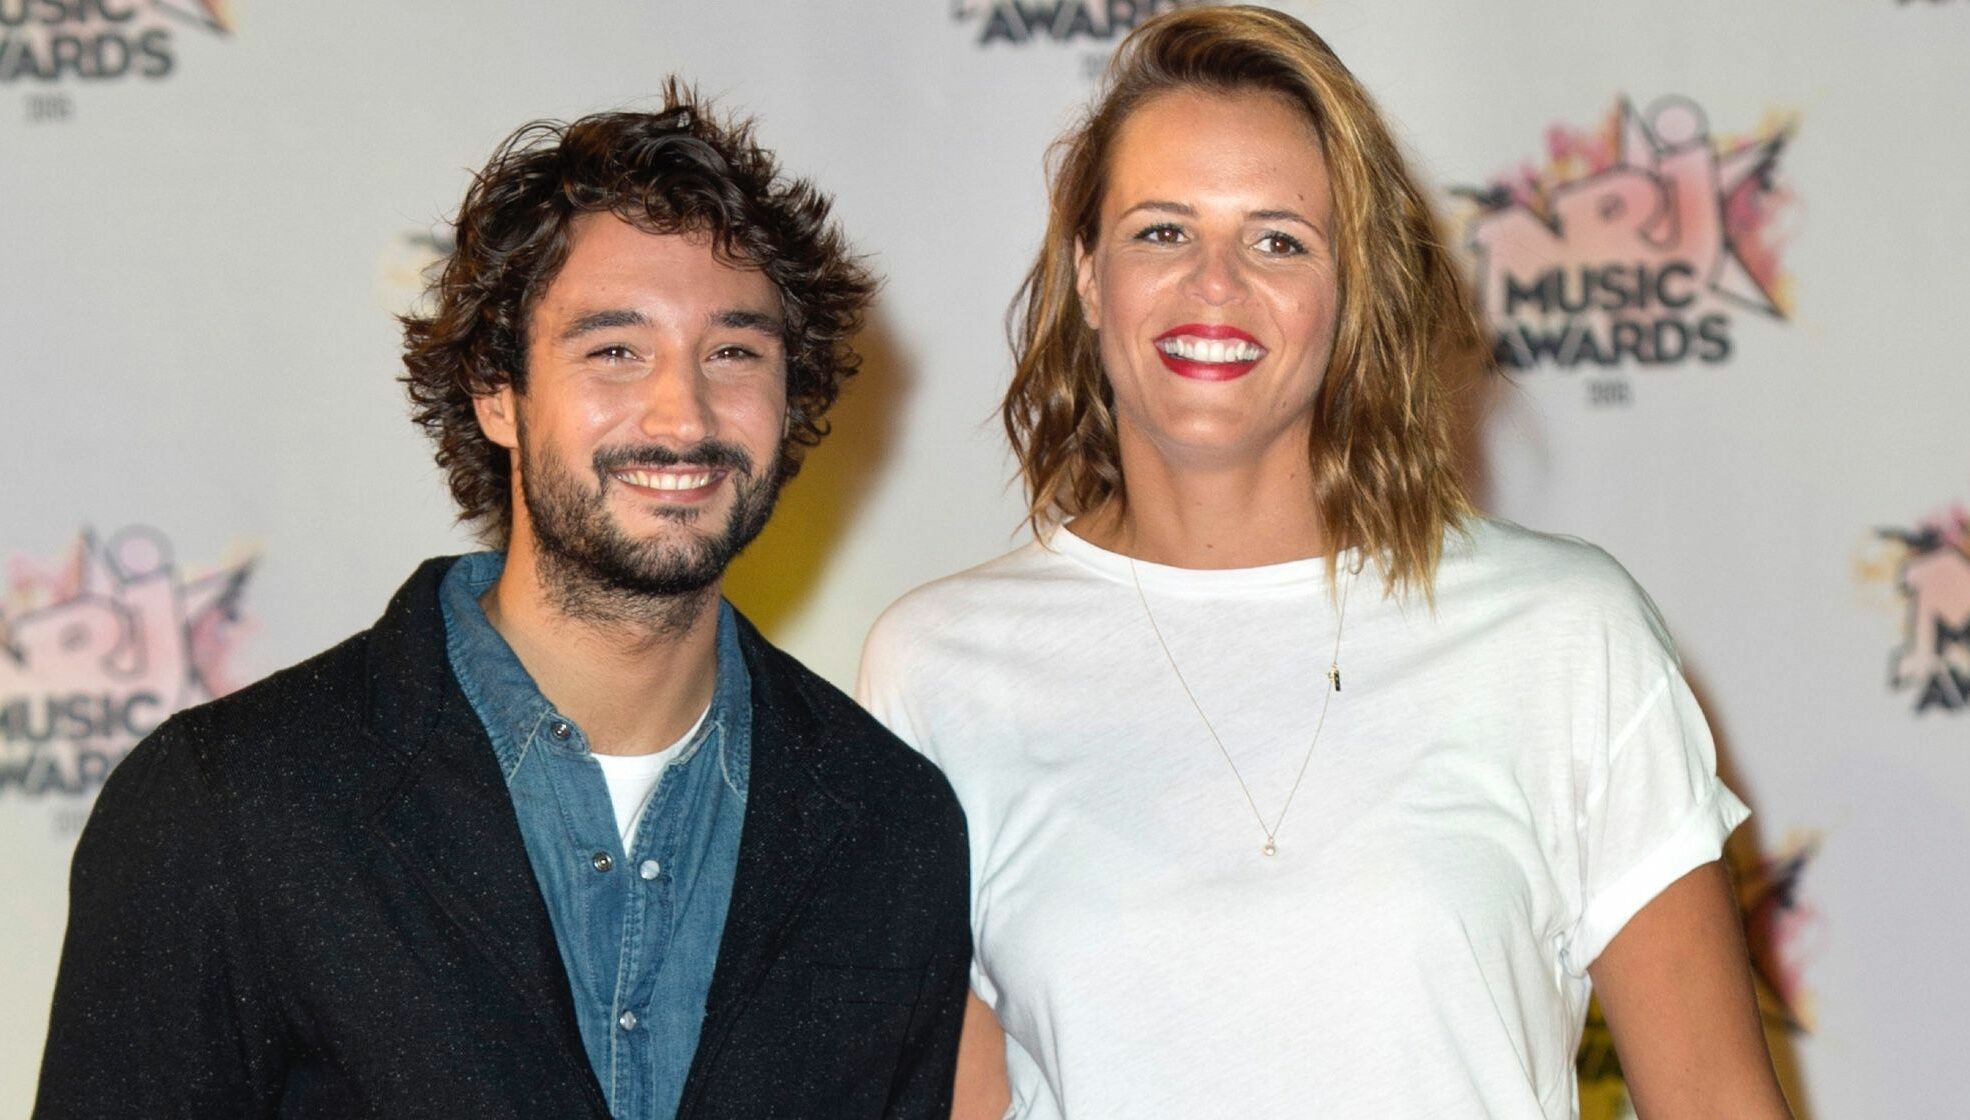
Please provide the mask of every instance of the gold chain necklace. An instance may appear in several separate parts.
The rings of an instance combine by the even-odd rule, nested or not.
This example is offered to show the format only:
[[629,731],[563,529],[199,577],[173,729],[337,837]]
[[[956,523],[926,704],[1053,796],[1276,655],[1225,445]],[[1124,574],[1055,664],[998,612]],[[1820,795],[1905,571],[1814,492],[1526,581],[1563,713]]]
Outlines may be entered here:
[[1262,855],[1272,858],[1277,852],[1276,838],[1306,773],[1320,737],[1332,698],[1342,688],[1338,657],[1347,604],[1355,577],[1355,569],[1350,568],[1338,609],[1334,645],[1329,668],[1324,675],[1331,686],[1325,693],[1316,726],[1298,771],[1278,815],[1269,827],[1251,790],[1187,682],[1162,633],[1143,591],[1134,557],[1127,557],[1132,580],[1146,619],[1173,673],[1237,782],[1265,838]]

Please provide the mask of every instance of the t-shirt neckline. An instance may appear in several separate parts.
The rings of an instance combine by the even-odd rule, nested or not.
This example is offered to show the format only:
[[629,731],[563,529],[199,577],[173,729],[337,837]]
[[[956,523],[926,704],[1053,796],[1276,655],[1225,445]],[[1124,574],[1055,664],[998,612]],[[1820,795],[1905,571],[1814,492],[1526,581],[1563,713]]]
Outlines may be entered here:
[[[1106,579],[1130,587],[1138,577],[1143,588],[1178,594],[1215,595],[1279,591],[1299,592],[1327,590],[1327,558],[1322,556],[1243,568],[1203,569],[1176,567],[1136,559],[1132,575],[1130,557],[1100,547],[1073,533],[1066,525],[1056,525],[1041,540],[1041,545]],[[1357,549],[1345,549],[1338,555],[1338,569],[1343,574],[1357,559]]]

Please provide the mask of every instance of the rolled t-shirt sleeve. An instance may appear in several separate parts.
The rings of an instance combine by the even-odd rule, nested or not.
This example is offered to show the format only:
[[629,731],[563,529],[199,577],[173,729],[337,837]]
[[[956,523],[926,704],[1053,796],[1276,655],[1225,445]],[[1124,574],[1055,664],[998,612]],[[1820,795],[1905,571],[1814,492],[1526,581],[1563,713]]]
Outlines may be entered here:
[[1562,942],[1563,962],[1574,975],[1582,975],[1630,918],[1668,886],[1693,869],[1720,857],[1726,837],[1749,816],[1749,809],[1718,779],[1715,747],[1707,721],[1671,654],[1664,651],[1632,714],[1613,729],[1602,750],[1588,750],[1576,817],[1580,878],[1581,914]]

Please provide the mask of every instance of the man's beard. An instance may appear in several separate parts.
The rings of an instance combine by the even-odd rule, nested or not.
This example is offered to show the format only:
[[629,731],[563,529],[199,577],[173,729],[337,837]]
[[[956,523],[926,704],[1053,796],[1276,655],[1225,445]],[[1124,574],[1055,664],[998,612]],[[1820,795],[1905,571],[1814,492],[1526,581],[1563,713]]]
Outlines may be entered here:
[[[688,627],[732,560],[762,531],[774,507],[783,478],[777,454],[765,472],[759,472],[743,448],[721,440],[706,440],[678,451],[655,445],[600,448],[591,460],[596,484],[591,488],[563,465],[550,446],[530,440],[524,422],[518,431],[524,496],[544,587],[556,606],[570,616],[594,621],[636,623],[669,632]],[[725,470],[733,486],[733,500],[722,531],[700,534],[687,531],[704,517],[702,510],[651,505],[650,513],[686,529],[666,539],[638,539],[625,533],[609,514],[608,497],[617,470],[679,465]]]

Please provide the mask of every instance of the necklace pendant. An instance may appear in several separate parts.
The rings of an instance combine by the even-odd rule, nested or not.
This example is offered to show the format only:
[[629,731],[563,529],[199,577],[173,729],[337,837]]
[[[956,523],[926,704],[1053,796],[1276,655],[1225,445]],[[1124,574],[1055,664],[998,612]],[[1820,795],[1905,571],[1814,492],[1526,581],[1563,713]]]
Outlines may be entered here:
[[1272,838],[1268,838],[1262,849],[1262,854],[1267,857],[1272,857],[1276,855],[1277,849],[1275,844]]

